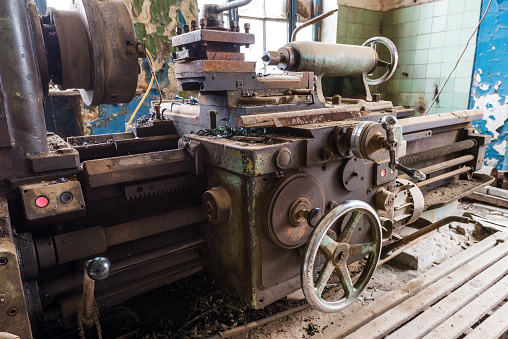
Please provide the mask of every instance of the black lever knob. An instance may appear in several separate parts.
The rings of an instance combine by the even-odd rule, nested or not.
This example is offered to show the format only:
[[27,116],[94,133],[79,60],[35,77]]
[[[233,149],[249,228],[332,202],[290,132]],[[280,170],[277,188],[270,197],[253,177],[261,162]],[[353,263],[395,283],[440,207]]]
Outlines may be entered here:
[[316,226],[320,218],[319,217],[321,214],[321,209],[319,208],[313,208],[308,212],[307,217],[307,222],[309,226],[314,227]]
[[96,280],[102,280],[108,277],[111,269],[111,263],[107,258],[103,257],[97,257],[87,262],[86,270],[87,274],[91,279]]

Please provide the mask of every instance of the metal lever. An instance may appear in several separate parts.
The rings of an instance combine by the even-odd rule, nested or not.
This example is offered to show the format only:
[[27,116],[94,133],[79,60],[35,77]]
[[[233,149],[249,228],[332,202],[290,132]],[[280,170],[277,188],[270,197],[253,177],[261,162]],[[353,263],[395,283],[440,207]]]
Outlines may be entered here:
[[320,214],[321,214],[321,209],[319,208],[312,208],[308,213],[306,219],[309,226],[314,228],[315,226],[316,228],[317,221],[313,220]]
[[90,260],[85,263],[83,279],[83,326],[86,328],[90,328],[94,323],[94,292],[95,280],[102,280],[109,276],[111,268],[111,263],[106,257],[97,257],[91,260]]
[[405,173],[410,177],[414,179],[416,179],[420,181],[426,180],[426,175],[422,172],[420,170],[409,168],[399,163],[397,159],[395,169],[396,169]]
[[418,169],[409,168],[400,164],[397,158],[396,151],[399,143],[395,140],[394,129],[397,124],[397,120],[394,116],[390,115],[385,115],[381,120],[381,124],[383,128],[386,132],[386,139],[383,144],[385,148],[389,151],[390,158],[389,167],[394,170],[398,170],[403,172],[412,178],[421,181],[426,179],[426,175]]

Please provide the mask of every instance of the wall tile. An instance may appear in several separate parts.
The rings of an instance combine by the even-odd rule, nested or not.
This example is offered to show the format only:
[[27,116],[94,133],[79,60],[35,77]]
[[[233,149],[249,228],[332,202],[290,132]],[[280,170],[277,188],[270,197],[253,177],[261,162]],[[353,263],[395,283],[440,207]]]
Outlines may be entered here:
[[414,94],[415,93],[425,92],[425,79],[414,79],[412,83],[412,87],[411,90]]
[[399,80],[395,80],[391,79],[393,80],[388,81],[388,92],[399,92]]
[[[441,68],[440,78],[444,78],[448,77],[449,74],[455,65],[455,62],[445,62],[447,63],[442,63]],[[455,71],[452,77],[455,77],[458,73]]]
[[[470,11],[464,13],[463,25],[461,26],[464,28],[474,28],[477,26],[480,19],[480,15],[478,11]],[[472,30],[469,34],[469,36],[472,32]]]
[[402,92],[411,92],[412,90],[412,85],[414,80],[408,79],[400,79],[399,86],[399,91]]
[[[453,30],[462,28],[463,19],[463,15],[462,13],[458,13],[456,14],[451,14],[447,16],[447,25],[446,29],[449,30]],[[476,1],[478,0],[474,0]]]
[[394,14],[394,24],[400,24],[406,22],[406,8],[404,8],[402,9],[396,10]]
[[418,27],[418,21],[411,21],[413,22],[409,22],[404,25],[404,36],[413,36],[417,35]]
[[[453,77],[451,77],[443,88],[442,93],[452,93],[454,92],[455,80],[457,80]],[[441,85],[439,88],[443,85],[446,79],[444,77],[442,81],[441,80]],[[442,69],[443,71],[443,68]],[[449,73],[449,70],[448,71]]]
[[426,64],[428,61],[429,50],[425,49],[426,50],[418,50],[415,52],[415,56],[414,63],[417,64]]
[[475,0],[467,0],[465,1],[465,5],[464,7],[465,11],[480,11],[481,1]]
[[430,48],[444,48],[442,47],[446,46],[445,41],[445,32],[441,32],[437,33],[433,33],[431,36],[430,43]]
[[430,40],[431,36],[430,34],[426,34],[424,35],[418,35],[417,38],[417,49],[428,49],[430,45]]
[[451,0],[449,1],[448,12],[450,14],[459,13],[464,12],[465,2],[465,0]]
[[384,12],[381,15],[381,19],[383,23],[383,25],[389,25],[394,23],[394,15],[395,11],[393,9],[392,11]]
[[359,24],[364,24],[365,18],[365,14],[366,10],[361,9],[357,11],[356,18],[356,23]]
[[451,46],[458,45],[460,41],[461,35],[461,30],[459,29],[457,30],[447,30],[445,33],[445,41],[447,46]]
[[339,23],[343,23],[347,22],[347,16],[348,8],[339,6],[338,13],[338,21]]
[[441,32],[446,30],[446,26],[447,18],[446,16],[440,16],[438,17],[434,17],[432,21],[432,32]]
[[418,6],[419,8],[420,6],[419,14],[419,18],[420,20],[425,19],[432,18],[434,9],[434,3],[429,3]]
[[469,94],[463,93],[456,93],[453,98],[453,107],[460,110],[464,110],[468,108],[469,100]]
[[447,15],[449,12],[448,7],[452,2],[455,3],[460,0],[450,0],[452,1],[444,0],[439,0],[441,1],[436,1],[434,4],[434,8],[433,15],[434,17],[443,16]]
[[357,9],[353,8],[347,8],[347,15],[346,22],[349,23],[356,23],[356,13]]
[[356,32],[357,26],[354,24],[348,24],[346,28],[346,37],[351,38],[357,37],[356,36]]
[[459,48],[456,46],[453,46],[449,47],[444,47],[443,50],[443,62],[456,62],[456,61],[458,57],[458,52]]
[[419,13],[421,6],[412,6],[408,8],[407,7],[406,16],[406,22],[418,21],[419,19]]
[[459,93],[469,93],[471,86],[471,77],[466,77],[468,78],[456,78],[454,92]]
[[419,21],[418,32],[419,35],[426,34],[430,33],[432,28],[432,18],[427,18],[429,19],[423,19]]
[[434,49],[430,49],[428,55],[428,63],[441,63],[443,54],[443,49],[441,48],[432,48]]
[[[413,70],[413,74],[412,78],[417,79],[422,79],[427,77],[427,65],[415,65]],[[411,77],[411,74],[410,75]]]
[[440,76],[441,68],[441,64],[428,64],[426,69],[426,73],[425,77],[428,78],[436,78]]
[[444,107],[451,108],[453,104],[453,98],[454,94],[452,93],[441,93],[436,103],[438,107]]

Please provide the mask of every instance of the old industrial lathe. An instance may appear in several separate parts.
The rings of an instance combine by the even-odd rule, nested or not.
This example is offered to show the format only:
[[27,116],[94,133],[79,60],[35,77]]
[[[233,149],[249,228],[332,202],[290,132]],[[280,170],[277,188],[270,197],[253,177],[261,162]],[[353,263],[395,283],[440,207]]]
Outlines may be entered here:
[[[296,41],[264,54],[261,61],[286,72],[267,76],[256,74],[254,62],[246,61],[240,47],[256,43],[247,25],[242,33],[236,24],[224,27],[222,12],[239,5],[237,1],[224,6],[206,5],[201,20],[184,26],[173,39],[175,72],[181,91],[200,91],[197,100],[153,102],[151,118],[129,126],[126,133],[62,138],[46,131],[42,107],[50,81],[62,89],[77,88],[87,105],[129,102],[135,94],[138,74],[138,58],[144,56],[144,45],[137,41],[127,8],[121,0],[75,0],[70,11],[51,9],[43,16],[39,16],[33,0],[0,1],[1,44],[0,63],[0,331],[24,338],[56,336],[92,326],[97,322],[97,310],[111,309],[134,296],[203,270],[254,308],[261,308],[301,288],[311,306],[323,312],[335,312],[351,304],[367,285],[377,265],[396,255],[440,225],[421,218],[423,212],[441,207],[489,183],[493,178],[472,174],[482,166],[487,138],[471,129],[471,122],[483,116],[477,109],[429,116],[409,117],[415,112],[383,100],[369,89],[389,79],[397,67],[397,50],[389,39],[376,37],[359,46]],[[409,224],[422,228],[411,237],[401,238],[396,232]],[[324,287],[333,276],[340,290],[331,294]],[[381,47],[389,49],[391,61],[381,61],[378,52]]]

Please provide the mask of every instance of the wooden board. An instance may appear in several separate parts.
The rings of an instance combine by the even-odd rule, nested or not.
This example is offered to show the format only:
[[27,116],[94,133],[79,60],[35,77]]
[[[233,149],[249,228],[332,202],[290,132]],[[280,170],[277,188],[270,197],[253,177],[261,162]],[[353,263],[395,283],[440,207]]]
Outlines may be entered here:
[[[333,326],[322,331],[318,337],[331,338],[421,338],[426,335],[430,338],[455,338],[470,330],[470,327],[501,302],[505,294],[499,292],[500,286],[505,288],[507,294],[506,282],[508,282],[508,254],[507,233],[498,232],[407,283],[379,298],[373,303],[340,321],[342,326]],[[467,325],[457,331],[454,324],[449,322],[450,318]],[[484,302],[485,296],[490,297],[490,302]],[[450,334],[461,332],[454,336]],[[476,312],[469,312],[474,308]]]

